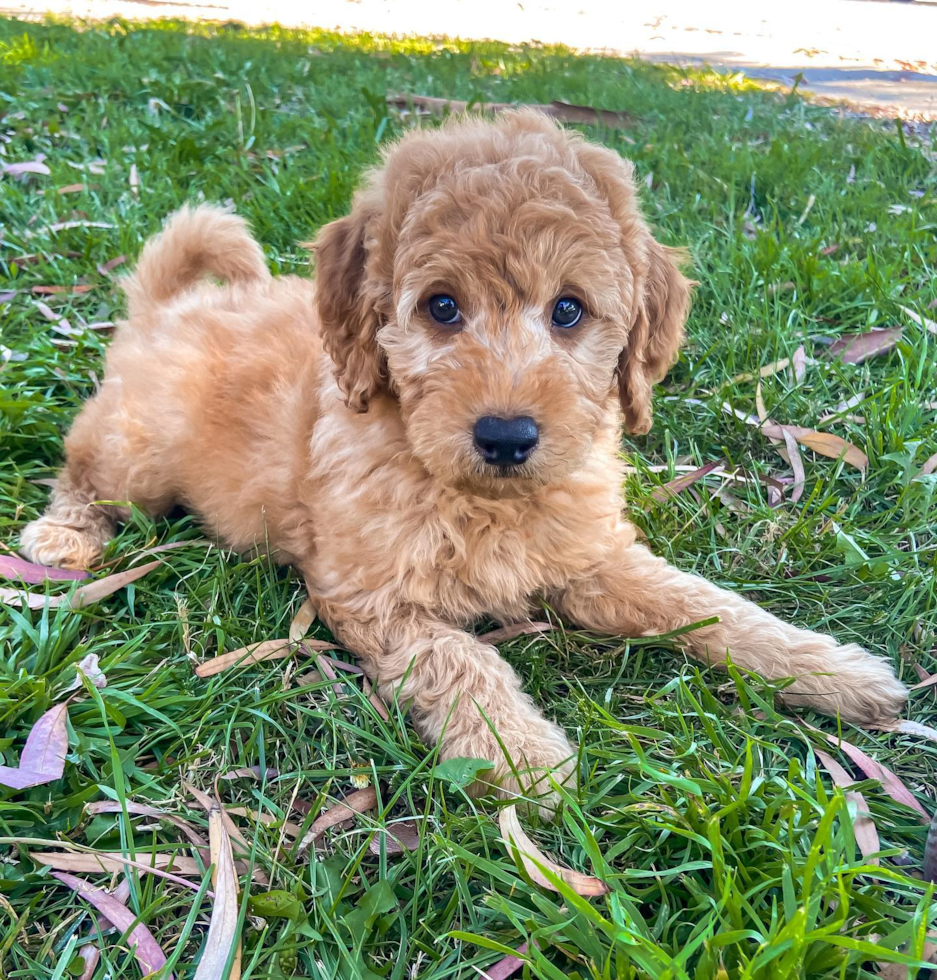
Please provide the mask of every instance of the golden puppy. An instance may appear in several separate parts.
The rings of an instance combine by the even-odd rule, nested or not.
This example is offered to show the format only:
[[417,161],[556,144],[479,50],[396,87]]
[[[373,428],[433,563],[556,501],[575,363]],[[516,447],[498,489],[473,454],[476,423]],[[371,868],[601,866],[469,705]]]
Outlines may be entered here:
[[47,512],[23,531],[23,549],[34,561],[81,567],[98,557],[123,510],[94,501],[131,501],[158,515],[177,502],[191,508],[220,540],[236,550],[267,543],[304,573],[323,621],[358,656],[384,696],[406,701],[424,738],[441,741],[442,755],[489,758],[505,791],[528,787],[551,771],[559,781],[572,776],[576,756],[562,729],[542,715],[498,652],[465,630],[483,615],[510,622],[528,617],[541,598],[582,628],[634,636],[668,631],[717,615],[719,622],[686,635],[687,650],[705,661],[733,661],[768,678],[796,677],[784,698],[859,723],[889,720],[901,710],[907,693],[886,662],[856,646],[796,627],[650,554],[622,514],[619,428],[642,434],[651,425],[651,391],[677,354],[691,290],[669,251],[654,240],[640,214],[630,163],[531,112],[517,112],[494,123],[472,118],[404,137],[366,177],[349,215],[323,228],[315,243],[317,279],[272,278],[241,219],[208,207],[180,211],[146,247],[126,287],[130,313],[111,346],[103,388],[82,410],[66,441],[67,461]]

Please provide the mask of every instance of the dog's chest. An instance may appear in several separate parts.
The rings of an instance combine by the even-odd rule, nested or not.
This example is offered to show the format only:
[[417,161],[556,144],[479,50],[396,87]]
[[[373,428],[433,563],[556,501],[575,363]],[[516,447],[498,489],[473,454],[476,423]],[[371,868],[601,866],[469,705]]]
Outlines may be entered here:
[[528,615],[536,598],[556,592],[594,566],[619,517],[620,505],[613,491],[583,484],[551,489],[533,499],[493,501],[465,495],[453,490],[437,491],[429,481],[398,478],[382,484],[333,485],[326,499],[320,499],[317,526],[317,577],[325,592],[346,604],[383,607],[388,603],[415,606],[458,625],[489,615],[505,621]]

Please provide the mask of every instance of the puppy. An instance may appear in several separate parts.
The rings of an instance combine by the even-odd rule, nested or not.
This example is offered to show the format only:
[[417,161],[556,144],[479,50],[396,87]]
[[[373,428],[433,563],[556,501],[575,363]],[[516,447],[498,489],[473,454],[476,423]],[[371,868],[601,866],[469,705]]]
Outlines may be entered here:
[[272,278],[240,218],[206,207],[180,211],[144,249],[135,273],[125,283],[130,313],[112,342],[103,389],[83,407],[66,440],[67,459],[46,514],[24,529],[22,550],[37,563],[83,568],[97,558],[126,510],[99,500],[133,502],[155,515],[183,503],[227,546],[244,550],[267,543],[304,574],[322,619],[342,643],[359,655],[383,696],[407,702],[419,731],[447,757],[483,757],[495,763],[494,780],[509,794],[573,777],[576,755],[563,731],[539,712],[497,650],[465,630],[482,616],[508,622],[528,617],[542,599],[580,628],[636,636],[665,632],[716,616],[719,622],[686,634],[687,651],[706,662],[733,661],[770,679],[796,677],[783,698],[860,724],[886,721],[901,711],[907,693],[886,662],[853,644],[785,624],[756,605],[668,565],[642,545],[622,513],[619,432],[646,433],[651,425],[651,392],[677,355],[691,291],[672,252],[655,241],[639,211],[631,164],[534,112],[516,112],[491,122],[469,117],[400,139],[365,178],[348,215],[322,228],[314,244],[316,279]]

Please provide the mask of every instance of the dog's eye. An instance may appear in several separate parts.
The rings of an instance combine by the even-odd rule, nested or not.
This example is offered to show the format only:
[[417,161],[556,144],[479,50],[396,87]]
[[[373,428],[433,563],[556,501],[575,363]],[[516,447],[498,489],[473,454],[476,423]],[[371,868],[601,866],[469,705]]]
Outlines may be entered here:
[[457,302],[453,297],[443,294],[431,296],[428,306],[430,314],[438,323],[449,326],[459,323],[461,319],[461,314]]
[[562,297],[556,303],[552,315],[552,322],[554,326],[565,329],[575,326],[580,320],[582,316],[582,304],[576,299],[572,297]]

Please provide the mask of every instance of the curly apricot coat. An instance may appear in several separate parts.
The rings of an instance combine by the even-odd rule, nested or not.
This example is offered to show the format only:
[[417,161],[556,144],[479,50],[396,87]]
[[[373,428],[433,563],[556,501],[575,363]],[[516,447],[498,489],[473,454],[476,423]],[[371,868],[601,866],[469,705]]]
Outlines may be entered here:
[[[221,541],[238,550],[266,543],[304,573],[324,622],[363,662],[384,695],[408,701],[418,730],[447,756],[489,757],[504,793],[573,776],[576,756],[563,731],[540,713],[496,650],[465,630],[483,615],[511,622],[528,616],[542,598],[581,627],[630,635],[655,634],[718,615],[719,622],[686,635],[687,651],[705,660],[733,662],[771,678],[795,677],[784,698],[860,723],[890,719],[901,709],[907,694],[886,662],[851,644],[785,624],[761,608],[653,557],[622,514],[619,426],[640,434],[651,425],[651,390],[677,355],[691,290],[671,251],[656,243],[640,213],[630,163],[533,113],[517,112],[492,123],[467,117],[430,132],[412,132],[386,152],[382,166],[367,175],[348,215],[322,229],[315,243],[317,280],[271,277],[242,220],[213,208],[182,210],[146,247],[126,288],[130,310],[110,349],[103,388],[82,410],[66,440],[67,462],[47,512],[23,533],[24,552],[45,563],[85,567],[101,552],[123,510],[94,501],[131,501],[157,515],[178,502],[192,509]],[[534,419],[540,436],[535,450],[509,473],[485,460],[472,436],[479,417]],[[551,325],[551,310],[560,296],[575,296],[585,312],[569,331]],[[462,319],[452,328],[433,321],[427,300],[440,293],[457,300]]]

